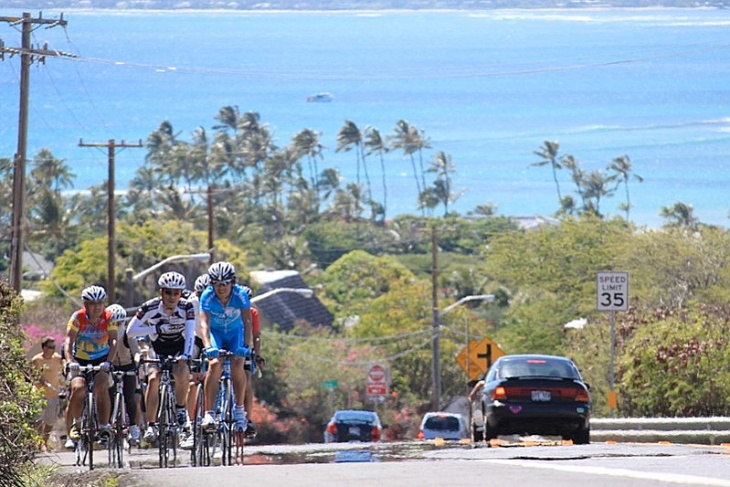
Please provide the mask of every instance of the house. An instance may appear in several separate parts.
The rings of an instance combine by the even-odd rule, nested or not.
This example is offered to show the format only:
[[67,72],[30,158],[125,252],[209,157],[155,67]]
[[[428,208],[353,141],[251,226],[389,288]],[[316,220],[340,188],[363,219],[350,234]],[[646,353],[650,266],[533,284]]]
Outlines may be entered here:
[[303,295],[310,289],[297,271],[252,271],[250,274],[251,278],[256,284],[257,291],[253,299],[255,307],[259,310],[262,326],[268,323],[278,325],[281,331],[290,331],[297,322],[306,322],[314,326],[320,326],[331,327],[335,317],[315,296],[307,297]]

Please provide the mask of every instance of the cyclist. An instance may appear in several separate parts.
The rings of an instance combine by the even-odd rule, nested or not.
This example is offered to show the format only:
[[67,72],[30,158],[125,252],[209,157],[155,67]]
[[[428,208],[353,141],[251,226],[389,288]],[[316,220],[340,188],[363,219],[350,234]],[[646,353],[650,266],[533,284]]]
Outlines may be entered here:
[[[199,298],[205,288],[209,285],[210,281],[208,274],[206,273],[199,276],[196,280],[194,286],[194,291],[190,295],[190,301],[192,301],[196,309],[196,330],[195,343],[193,349],[192,359],[202,359],[203,344],[200,331],[200,318],[199,314],[200,304]],[[205,373],[199,363],[191,363],[191,376],[189,385],[188,400],[188,412],[192,417],[195,413],[195,406],[196,398],[195,393],[197,384],[204,381]]]
[[[252,323],[253,353],[254,363],[247,359],[244,366],[246,373],[247,381],[246,392],[244,400],[244,404],[246,412],[251,412],[253,407],[253,373],[257,367],[261,367],[265,365],[265,361],[260,354],[260,322],[258,309],[251,307]],[[254,438],[257,432],[254,424],[249,417],[245,434],[247,438]],[[243,287],[248,296],[250,302],[252,297],[253,292],[251,288],[244,285]]]
[[[126,326],[124,326],[127,319],[127,313],[125,308],[118,304],[113,304],[105,308],[114,315],[115,320],[118,324],[117,347],[117,353],[115,358],[112,362],[115,371],[126,372],[137,370],[137,365],[134,357],[139,353],[139,348],[135,340],[129,340],[126,334]],[[138,447],[140,439],[140,434],[139,419],[136,400],[136,392],[138,388],[137,376],[126,374],[122,376],[122,383],[124,400],[129,420],[129,434],[130,444]],[[110,392],[114,393],[115,390],[113,386]]]
[[[159,277],[158,284],[160,295],[147,301],[141,305],[127,327],[128,338],[147,337],[151,343],[151,348],[148,352],[149,358],[174,356],[178,361],[173,367],[172,373],[175,381],[176,415],[179,426],[185,431],[190,431],[190,423],[186,407],[189,377],[189,367],[187,362],[191,356],[194,342],[195,314],[193,303],[181,297],[186,285],[185,277],[177,272],[166,272]],[[156,416],[159,403],[159,367],[149,363],[145,401],[145,412],[148,426],[144,436],[145,443],[153,444],[157,438]]]
[[234,418],[236,430],[242,432],[246,430],[247,422],[244,400],[247,379],[243,366],[244,358],[251,356],[252,333],[251,328],[252,321],[249,298],[242,286],[235,283],[236,275],[234,265],[224,261],[212,264],[208,270],[211,283],[202,293],[200,301],[200,322],[205,354],[209,361],[209,366],[204,385],[206,404],[206,410],[201,427],[207,431],[214,430],[216,426],[212,411],[218,390],[223,365],[219,357],[220,348],[233,352],[235,356],[231,358],[231,375],[234,392]]
[[117,346],[117,324],[112,313],[104,308],[104,302],[107,296],[105,289],[100,286],[93,285],[83,289],[81,295],[84,307],[74,312],[68,321],[64,346],[64,353],[67,363],[70,394],[65,416],[68,439],[65,446],[70,449],[80,437],[83,402],[86,391],[86,378],[79,370],[80,366],[91,365],[100,366],[101,370],[95,374],[94,393],[96,397],[100,440],[107,440],[111,437],[112,431],[109,421],[111,406],[108,391],[109,377],[108,372],[111,368],[111,361],[115,358]]

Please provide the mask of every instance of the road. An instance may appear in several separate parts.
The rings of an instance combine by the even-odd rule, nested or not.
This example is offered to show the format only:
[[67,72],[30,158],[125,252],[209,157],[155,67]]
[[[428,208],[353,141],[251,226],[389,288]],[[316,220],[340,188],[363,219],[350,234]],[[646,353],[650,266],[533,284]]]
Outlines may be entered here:
[[[128,474],[120,485],[171,487],[222,485],[254,478],[257,485],[274,486],[320,487],[324,486],[373,487],[384,483],[406,487],[439,487],[456,483],[460,485],[538,485],[542,487],[563,487],[567,485],[587,485],[598,487],[630,486],[645,487],[673,485],[714,486],[730,487],[730,448],[721,446],[594,443],[584,446],[537,443],[508,444],[498,447],[452,443],[428,442],[385,443],[373,446],[365,444],[247,446],[244,466],[194,468],[183,466],[163,470],[155,467],[156,450],[135,452],[127,456],[131,468],[125,469]],[[69,452],[47,454],[42,461],[61,466],[65,471],[84,470],[72,467],[73,457]]]

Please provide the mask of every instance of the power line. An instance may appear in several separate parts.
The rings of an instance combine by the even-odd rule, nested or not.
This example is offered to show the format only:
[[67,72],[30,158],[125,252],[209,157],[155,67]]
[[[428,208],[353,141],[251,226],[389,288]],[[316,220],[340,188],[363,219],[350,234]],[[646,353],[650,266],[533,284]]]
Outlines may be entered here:
[[108,151],[108,218],[107,222],[108,238],[108,262],[107,285],[107,292],[114,300],[116,299],[115,280],[115,196],[115,157],[117,148],[139,148],[143,147],[141,140],[136,144],[127,144],[123,139],[120,144],[111,138],[107,143],[84,143],[82,139],[78,142],[80,147],[106,147]]
[[46,56],[57,57],[69,57],[73,54],[47,49],[47,44],[40,48],[34,48],[31,44],[31,35],[34,26],[45,25],[49,28],[67,24],[62,15],[59,20],[52,19],[32,18],[30,13],[24,12],[22,17],[0,17],[0,21],[22,26],[21,43],[21,48],[6,47],[0,40],[0,60],[4,60],[5,54],[20,55],[21,61],[20,92],[18,134],[18,148],[14,158],[13,189],[13,196],[11,254],[11,285],[19,294],[22,289],[22,267],[24,228],[25,173],[26,169],[29,94],[30,84],[30,67],[33,62],[45,63]]

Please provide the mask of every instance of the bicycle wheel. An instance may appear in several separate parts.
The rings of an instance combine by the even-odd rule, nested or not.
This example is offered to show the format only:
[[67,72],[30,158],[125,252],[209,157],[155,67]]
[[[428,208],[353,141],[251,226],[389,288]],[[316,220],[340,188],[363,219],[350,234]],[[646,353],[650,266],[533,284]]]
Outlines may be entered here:
[[223,391],[223,401],[221,405],[221,419],[222,417],[220,432],[221,436],[220,440],[222,452],[222,465],[232,465],[233,433],[234,424],[233,423],[233,392],[230,379],[224,379],[221,388]]
[[124,399],[120,391],[115,394],[111,419],[112,423],[113,435],[108,444],[109,458],[109,467],[123,468],[124,444],[124,430],[126,413]]
[[168,432],[171,426],[171,418],[168,417],[169,413],[168,403],[169,399],[169,387],[163,383],[160,387],[158,414],[158,433],[159,455],[159,464],[160,468],[165,468],[168,466],[169,456],[169,436]]
[[90,391],[87,394],[87,413],[86,420],[83,424],[83,429],[82,436],[84,439],[88,461],[89,469],[94,470],[93,460],[94,444],[96,438],[97,422],[96,402],[94,394]]
[[89,422],[89,392],[87,392],[84,400],[81,419],[80,433],[80,437],[75,443],[75,465],[80,466],[85,465],[88,457],[88,448],[86,432],[87,426]]
[[193,466],[209,466],[210,462],[209,435],[205,434],[202,429],[202,420],[204,416],[204,383],[199,383],[196,389],[196,398],[193,425],[194,445],[191,458],[191,462]]

